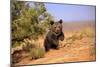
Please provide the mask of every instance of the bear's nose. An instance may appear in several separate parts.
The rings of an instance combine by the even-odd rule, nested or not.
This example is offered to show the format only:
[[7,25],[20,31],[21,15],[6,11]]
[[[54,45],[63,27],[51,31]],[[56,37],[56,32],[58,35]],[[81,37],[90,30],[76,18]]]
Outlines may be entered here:
[[55,30],[60,31],[60,29],[58,28]]

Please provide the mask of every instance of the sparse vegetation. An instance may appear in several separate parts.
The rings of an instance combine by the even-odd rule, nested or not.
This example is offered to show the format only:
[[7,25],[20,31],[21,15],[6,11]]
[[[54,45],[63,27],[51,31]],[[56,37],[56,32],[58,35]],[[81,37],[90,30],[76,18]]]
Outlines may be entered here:
[[95,37],[95,31],[90,28],[87,28],[83,30],[76,33],[73,33],[73,35],[67,38],[66,41],[71,40],[72,43],[73,41],[82,39],[84,37]]
[[43,47],[40,47],[38,43],[36,42],[33,44],[28,45],[30,44],[28,44],[25,49],[28,51],[29,55],[30,58],[31,56],[31,59],[36,59],[44,57],[45,51]]
[[30,57],[32,57],[32,59],[36,59],[44,57],[45,51],[44,49],[40,47],[36,47],[36,48],[31,49],[30,53]]
[[83,34],[81,33],[73,33],[73,35],[67,38],[66,37],[66,41],[68,44],[72,44],[75,40],[79,40],[83,38]]
[[90,29],[92,28],[87,28],[85,29],[81,32],[81,33],[87,36],[88,37],[93,38],[91,37],[95,37],[95,30]]

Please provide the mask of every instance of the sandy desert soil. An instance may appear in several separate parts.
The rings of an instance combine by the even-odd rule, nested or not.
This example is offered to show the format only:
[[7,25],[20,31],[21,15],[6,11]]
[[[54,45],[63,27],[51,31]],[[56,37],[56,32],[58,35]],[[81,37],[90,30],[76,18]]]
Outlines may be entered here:
[[[95,52],[96,47],[94,46],[96,46],[95,39],[95,29],[91,27],[85,27],[83,30],[83,28],[77,31],[65,31],[64,33],[65,37],[64,41],[60,42],[59,46],[60,48],[58,50],[54,49],[52,49],[48,52],[44,54],[46,55],[42,58],[41,58],[34,60],[35,59],[31,60],[30,61],[30,57],[24,57],[20,62],[15,64],[16,65],[28,65],[32,64],[30,65],[35,64],[47,64],[58,63],[73,62],[88,61],[95,61],[96,59],[96,50]],[[43,46],[43,40],[45,39],[41,38],[37,41],[42,44],[40,46],[44,47]],[[83,32],[88,32],[86,33]]]

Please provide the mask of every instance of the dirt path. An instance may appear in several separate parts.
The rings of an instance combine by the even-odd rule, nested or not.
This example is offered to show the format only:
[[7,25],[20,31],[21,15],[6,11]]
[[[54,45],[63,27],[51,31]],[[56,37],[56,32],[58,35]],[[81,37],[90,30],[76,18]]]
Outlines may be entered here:
[[[35,64],[43,64],[58,63],[70,62],[74,62],[78,61],[76,62],[81,61],[94,61],[95,59],[95,46],[93,40],[88,39],[90,40],[87,39],[89,38],[85,39],[87,38],[83,39],[82,39],[81,43],[79,40],[75,42],[76,43],[69,46],[63,47],[65,48],[60,48],[59,50],[55,50],[51,49],[50,51],[46,53],[44,58],[42,58],[35,60],[29,60],[29,58],[26,58],[22,60],[22,61],[17,64],[20,65],[24,65],[28,64],[26,65]],[[91,45],[90,43],[91,41]]]
[[[67,35],[65,32],[65,38],[67,38],[63,41],[63,45],[65,43],[66,46],[57,50],[52,49],[48,52],[44,54],[46,55],[42,58],[30,60],[30,58],[28,57],[23,58],[20,62],[15,65],[23,65],[38,64],[44,64],[57,63],[72,62],[87,61],[95,61],[96,59],[95,60],[96,56],[95,47],[96,49],[95,44],[95,37],[88,37],[84,36],[82,39],[78,39],[76,38],[74,39],[76,40],[71,43],[70,44],[66,43],[66,39],[74,34],[72,33],[74,32],[70,33],[67,32]],[[39,39],[41,40],[38,40],[40,44],[43,43],[43,39]],[[77,35],[76,36],[77,38]],[[43,48],[43,45],[42,46]]]
[[[82,51],[78,52],[80,51],[75,49],[75,51],[74,49],[72,53],[72,51],[68,51],[60,50],[63,52],[51,50],[48,55],[47,53],[45,57],[46,58],[42,58],[35,61],[34,60],[29,63],[30,64],[42,64],[55,63],[61,63],[68,62],[81,61],[90,60],[94,57],[90,56],[89,55],[86,49],[87,49],[89,48],[85,48],[85,51],[83,52]],[[80,50],[84,50],[83,48],[80,48]],[[79,54],[82,52],[83,54]]]

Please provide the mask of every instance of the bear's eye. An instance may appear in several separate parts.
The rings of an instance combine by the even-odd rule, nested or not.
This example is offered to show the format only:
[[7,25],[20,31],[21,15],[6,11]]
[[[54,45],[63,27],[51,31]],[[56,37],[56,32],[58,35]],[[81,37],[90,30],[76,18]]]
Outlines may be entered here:
[[56,28],[56,26],[52,27],[55,28]]
[[57,26],[57,28],[60,28],[60,26]]

